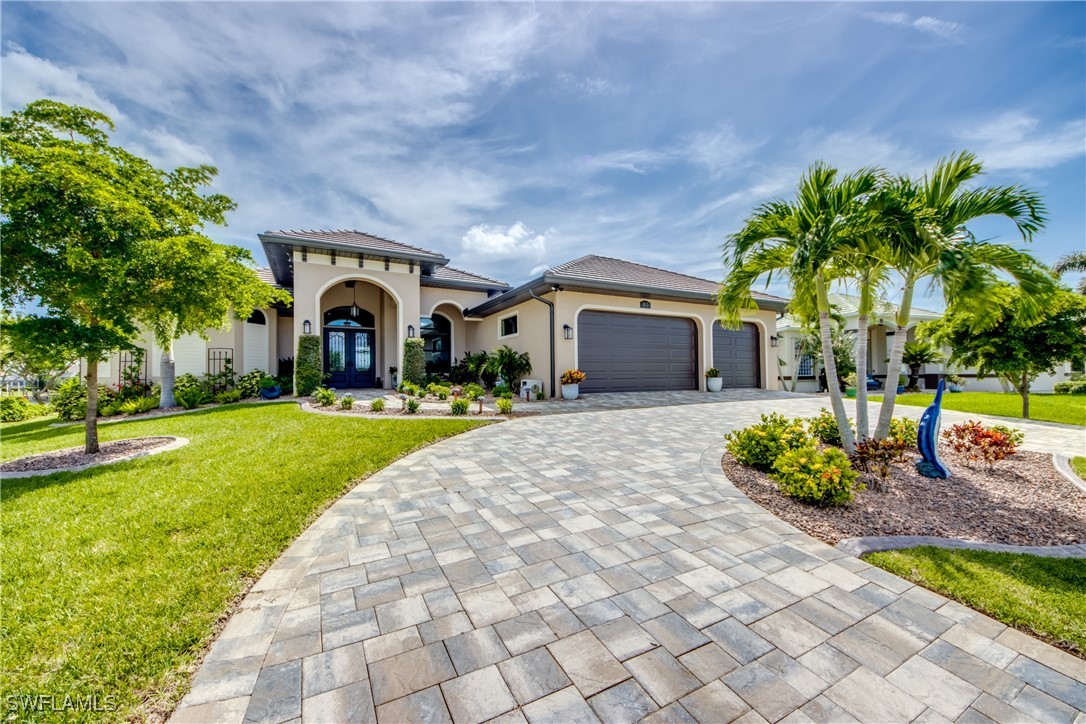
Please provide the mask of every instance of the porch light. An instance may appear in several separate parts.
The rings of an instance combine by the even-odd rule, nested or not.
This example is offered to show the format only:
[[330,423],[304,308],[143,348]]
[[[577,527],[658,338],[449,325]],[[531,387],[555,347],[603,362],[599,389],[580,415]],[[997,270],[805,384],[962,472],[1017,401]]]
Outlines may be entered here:
[[573,339],[573,329],[570,325],[566,324],[563,327],[564,339],[569,340]]
[[775,335],[770,337],[770,339],[771,347],[775,348],[778,347],[779,342],[779,338]]
[[415,336],[415,327],[412,325],[408,325],[407,332],[408,330],[408,338],[414,338]]
[[350,311],[350,316],[353,318],[357,318],[359,314],[360,310],[357,304],[356,299],[356,284],[352,281],[348,282],[348,286],[352,289],[352,305]]
[[311,323],[308,319],[303,322],[303,333],[307,335],[311,334]]

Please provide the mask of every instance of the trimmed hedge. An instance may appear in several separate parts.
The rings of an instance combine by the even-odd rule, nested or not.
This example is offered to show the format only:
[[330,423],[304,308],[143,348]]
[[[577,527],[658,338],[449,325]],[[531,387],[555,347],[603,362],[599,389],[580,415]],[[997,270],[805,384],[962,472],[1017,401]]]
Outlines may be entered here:
[[1055,384],[1053,390],[1056,395],[1086,395],[1086,380],[1073,380],[1057,383]]
[[313,335],[301,335],[298,341],[298,348],[295,365],[295,391],[298,396],[308,396],[323,382],[323,372],[321,358],[321,340],[319,336]]
[[421,387],[425,387],[426,372],[425,367],[425,357],[422,339],[407,339],[404,343],[403,370],[403,381],[411,383]]

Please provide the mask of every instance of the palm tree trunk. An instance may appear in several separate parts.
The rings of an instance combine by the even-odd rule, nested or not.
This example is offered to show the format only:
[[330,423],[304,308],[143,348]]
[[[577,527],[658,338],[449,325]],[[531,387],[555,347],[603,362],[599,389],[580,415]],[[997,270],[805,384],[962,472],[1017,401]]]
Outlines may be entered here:
[[865,312],[858,316],[856,356],[857,383],[856,394],[856,436],[858,441],[864,441],[869,436],[869,421],[867,395],[867,382],[868,316]]
[[832,343],[830,309],[825,280],[819,275],[816,280],[817,300],[824,367],[826,373],[832,409],[840,431],[843,451],[850,456],[855,450],[855,441],[844,404],[838,378]]
[[883,400],[874,437],[879,440],[887,438],[896,400],[897,388],[897,381],[900,373],[904,347],[906,340],[906,329],[910,320],[911,312],[911,302],[913,294],[913,282],[909,281],[906,285],[897,317],[894,343],[888,364],[886,381]]
[[162,358],[160,364],[161,386],[160,401],[159,408],[164,409],[176,406],[176,401],[174,393],[175,373],[175,362],[173,344],[172,338],[163,350]]
[[98,385],[98,369],[99,363],[95,354],[91,353],[87,358],[85,377],[87,390],[87,408],[85,420],[85,454],[98,454],[99,449],[97,421]]

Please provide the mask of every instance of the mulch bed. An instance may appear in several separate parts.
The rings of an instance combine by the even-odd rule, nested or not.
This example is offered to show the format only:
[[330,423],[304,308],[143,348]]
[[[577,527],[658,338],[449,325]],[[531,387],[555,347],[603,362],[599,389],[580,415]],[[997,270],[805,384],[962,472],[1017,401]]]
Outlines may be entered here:
[[840,508],[821,508],[798,502],[779,493],[776,483],[766,474],[739,464],[729,453],[721,460],[726,477],[755,502],[802,531],[833,545],[849,537],[915,535],[961,538],[972,541],[1018,545],[1061,545],[1086,543],[1086,495],[1056,470],[1050,455],[1021,451],[988,470],[983,463],[970,468],[943,449],[943,458],[953,473],[947,481],[923,477],[913,468],[914,454],[893,469],[889,492],[881,493],[871,490],[875,475],[861,475],[869,490],[858,492],[850,505]]
[[173,443],[176,438],[159,436],[127,439],[100,443],[100,452],[93,455],[85,455],[83,446],[75,447],[28,456],[0,464],[0,472],[25,472],[101,464],[109,462],[131,455],[152,450]]

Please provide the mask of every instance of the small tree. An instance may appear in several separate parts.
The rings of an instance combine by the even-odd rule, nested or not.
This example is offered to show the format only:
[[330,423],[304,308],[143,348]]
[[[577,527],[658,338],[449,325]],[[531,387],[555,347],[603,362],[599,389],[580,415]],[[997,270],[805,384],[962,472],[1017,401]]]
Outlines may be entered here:
[[423,384],[426,376],[425,365],[425,355],[422,339],[408,339],[404,342],[403,365],[403,381],[418,385]]
[[488,368],[492,375],[500,375],[505,384],[512,389],[520,377],[531,373],[532,366],[528,352],[519,352],[507,345],[503,345],[494,351],[489,357]]
[[63,327],[50,320],[44,320],[31,316],[12,317],[4,314],[0,326],[0,363],[4,377],[15,376],[31,382],[33,399],[37,402],[42,402],[41,392],[54,388],[56,383],[78,359],[78,355],[72,349],[63,335]]
[[911,390],[919,387],[920,368],[924,365],[942,362],[944,358],[934,344],[925,340],[904,343],[901,362],[909,368],[910,372],[907,385]]
[[1007,379],[1022,398],[1022,417],[1029,419],[1029,394],[1031,382],[1044,372],[1052,373],[1059,364],[1086,356],[1086,297],[1060,289],[1047,297],[1039,319],[1032,313],[1023,320],[1022,290],[1015,286],[1003,284],[993,291],[992,305],[984,311],[951,310],[942,319],[923,325],[923,331],[933,342],[952,348],[951,362],[977,368],[979,376],[999,375]]
[[324,378],[321,362],[321,338],[315,335],[300,335],[298,342],[297,356],[295,366],[295,394],[299,396],[306,396],[312,393],[322,382]]

